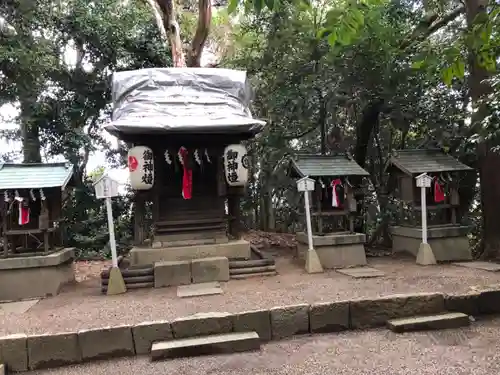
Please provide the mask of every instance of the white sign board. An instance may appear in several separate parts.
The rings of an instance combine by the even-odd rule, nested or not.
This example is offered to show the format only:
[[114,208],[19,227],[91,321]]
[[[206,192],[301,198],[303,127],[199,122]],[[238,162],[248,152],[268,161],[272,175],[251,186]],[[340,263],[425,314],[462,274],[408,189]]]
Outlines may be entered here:
[[312,179],[308,177],[304,177],[297,181],[297,188],[299,192],[305,192],[314,191],[315,187],[315,180]]
[[416,186],[422,188],[426,188],[431,187],[432,179],[432,177],[431,177],[425,173],[422,173],[422,174],[416,177]]
[[112,209],[111,198],[118,196],[118,191],[119,183],[115,180],[111,178],[105,173],[104,175],[97,180],[94,184],[97,199],[105,199],[107,213],[109,234],[110,240],[109,240],[111,249],[112,257],[112,265],[114,268],[118,267],[116,245],[114,229],[114,225],[112,213]]
[[100,199],[110,198],[118,196],[119,182],[113,179],[106,174],[105,174],[95,182],[94,185],[96,196],[99,200]]

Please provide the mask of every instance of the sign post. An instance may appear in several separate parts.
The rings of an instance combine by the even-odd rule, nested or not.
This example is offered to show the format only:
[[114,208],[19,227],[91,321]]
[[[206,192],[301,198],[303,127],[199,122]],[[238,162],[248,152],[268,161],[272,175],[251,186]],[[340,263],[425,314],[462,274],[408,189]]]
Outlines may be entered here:
[[112,266],[110,270],[108,285],[107,290],[107,295],[121,294],[126,292],[126,287],[120,270],[118,266],[118,262],[114,229],[114,224],[112,212],[112,197],[118,196],[118,189],[119,183],[111,178],[106,174],[103,174],[94,184],[97,199],[105,199],[107,214],[109,234],[109,239],[112,257]]
[[432,178],[425,173],[423,173],[416,177],[416,186],[421,188],[421,211],[422,233],[422,242],[419,247],[416,260],[417,264],[424,265],[429,265],[437,263],[434,255],[432,249],[428,243],[427,213],[426,190],[427,188],[431,187],[432,182]]
[[307,176],[297,181],[297,187],[298,191],[304,193],[305,210],[306,218],[306,224],[308,240],[308,249],[306,253],[306,264],[305,268],[308,273],[319,273],[323,272],[322,266],[316,251],[315,250],[313,245],[312,228],[310,210],[309,193],[315,189],[315,181]]

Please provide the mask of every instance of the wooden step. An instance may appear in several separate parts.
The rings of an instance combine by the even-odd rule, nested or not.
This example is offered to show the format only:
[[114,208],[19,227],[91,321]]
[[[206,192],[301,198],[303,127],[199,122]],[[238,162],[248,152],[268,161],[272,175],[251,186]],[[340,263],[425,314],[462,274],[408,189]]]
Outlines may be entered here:
[[[154,288],[154,282],[147,282],[145,283],[141,283],[129,284],[125,283],[126,285],[126,289],[129,290],[133,289],[150,288]],[[101,291],[103,294],[107,293],[107,284],[105,285],[101,285]]]
[[253,277],[261,277],[276,276],[277,274],[277,272],[275,271],[271,271],[269,272],[252,273],[248,274],[230,275],[230,278],[233,279],[245,279]]
[[216,217],[218,218],[200,218],[184,220],[168,220],[156,222],[155,225],[158,227],[167,226],[186,225],[193,224],[216,223],[220,223],[225,222],[225,218]]
[[[130,267],[127,269],[121,270],[122,276],[125,278],[131,277],[152,276],[154,275],[154,270],[152,266],[143,266],[141,267]],[[104,279],[108,279],[110,270],[106,269],[101,272],[101,278]]]
[[166,341],[153,343],[151,351],[151,356],[152,360],[158,360],[162,359],[215,354],[239,352],[256,350],[260,349],[260,340],[259,335],[255,332],[245,332],[243,333],[232,333],[189,338],[185,339],[177,339]]
[[275,272],[276,270],[276,266],[274,265],[270,265],[268,266],[254,267],[236,268],[230,269],[230,275],[238,275],[258,273],[271,272]]
[[[137,284],[154,282],[154,275],[149,275],[147,276],[126,277],[124,277],[124,280],[126,285],[133,284]],[[109,278],[103,278],[102,281],[102,285],[108,285],[109,281]]]
[[229,264],[229,268],[244,268],[257,267],[274,265],[276,260],[272,259],[257,259],[259,260],[254,260],[234,261],[230,261]]
[[211,225],[198,225],[194,226],[172,227],[158,227],[155,229],[155,233],[160,234],[168,233],[173,232],[177,232],[198,231],[215,230],[220,229],[225,227],[226,225],[224,222],[223,224]]
[[431,330],[455,328],[467,326],[471,323],[468,315],[461,313],[454,312],[452,313],[446,313],[434,315],[412,317],[408,318],[402,318],[390,320],[387,323],[388,328],[395,332],[405,332],[421,330]]

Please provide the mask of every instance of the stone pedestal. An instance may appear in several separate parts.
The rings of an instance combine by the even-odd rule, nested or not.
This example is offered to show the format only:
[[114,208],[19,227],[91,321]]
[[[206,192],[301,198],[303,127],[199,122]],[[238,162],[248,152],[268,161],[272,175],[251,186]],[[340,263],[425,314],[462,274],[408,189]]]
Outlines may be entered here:
[[238,240],[225,243],[220,243],[184,246],[166,246],[171,244],[153,243],[153,247],[134,247],[130,252],[130,257],[132,265],[138,265],[151,264],[162,261],[177,261],[216,257],[225,257],[231,259],[250,259],[251,254],[249,242],[244,240]]
[[[472,257],[469,245],[469,240],[467,236],[472,227],[464,226],[445,225],[443,226],[432,226],[428,227],[428,243],[432,248],[436,261],[440,262],[447,261],[458,261],[471,260]],[[422,230],[418,227],[395,226],[391,227],[391,231],[393,239],[393,253],[404,252],[409,253],[416,257],[422,240]]]
[[[313,235],[313,246],[317,253],[322,266],[325,269],[341,268],[366,265],[367,264],[364,246],[365,239],[365,235],[357,233],[344,232],[342,233],[333,233],[322,235]],[[297,234],[298,248],[298,258],[305,261],[305,256],[308,249],[308,245],[307,234],[302,231]]]
[[74,281],[74,273],[73,262],[75,254],[73,248],[66,248],[48,255],[8,258],[1,258],[0,261],[0,294],[0,301],[4,301],[19,300],[33,298],[42,298],[57,295],[63,285]]

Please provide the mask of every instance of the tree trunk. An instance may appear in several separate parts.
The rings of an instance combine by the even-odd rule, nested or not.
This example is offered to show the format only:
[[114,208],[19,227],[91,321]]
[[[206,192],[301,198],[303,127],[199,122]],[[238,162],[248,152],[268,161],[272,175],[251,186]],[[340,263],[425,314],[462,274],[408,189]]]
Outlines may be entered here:
[[[479,173],[481,185],[481,200],[483,224],[483,237],[482,235],[483,255],[486,257],[496,257],[500,248],[500,231],[498,231],[498,222],[500,222],[500,177],[497,172],[500,168],[500,156],[491,151],[491,145],[487,142],[482,142],[478,148]],[[491,88],[485,80],[489,77],[488,71],[478,63],[478,57],[475,50],[469,49],[469,85],[472,105],[475,110],[472,115],[471,124],[472,127],[481,130],[480,124],[488,114],[487,107],[480,102],[490,92]],[[477,20],[477,16],[486,13],[487,0],[466,0],[466,16],[469,29],[470,31]]]
[[184,55],[179,25],[176,17],[175,0],[155,0],[156,4],[151,0],[146,1],[152,6],[158,23],[158,18],[157,13],[160,12],[163,23],[163,28],[160,27],[160,32],[167,35],[170,45],[174,67],[200,67],[202,53],[209,33],[212,16],[212,7],[211,0],[199,0],[199,7],[197,28],[192,40],[190,48],[188,51],[187,62]]
[[33,113],[33,106],[35,105],[35,101],[30,99],[21,99],[21,132],[23,148],[23,163],[41,163],[42,161],[41,155],[38,125],[34,123],[32,115]]
[[196,31],[192,41],[190,50],[188,51],[187,64],[188,67],[201,67],[201,58],[204,47],[209,33],[212,16],[211,0],[199,0],[199,5],[198,22]]

